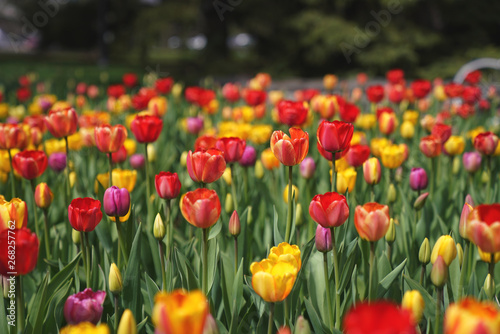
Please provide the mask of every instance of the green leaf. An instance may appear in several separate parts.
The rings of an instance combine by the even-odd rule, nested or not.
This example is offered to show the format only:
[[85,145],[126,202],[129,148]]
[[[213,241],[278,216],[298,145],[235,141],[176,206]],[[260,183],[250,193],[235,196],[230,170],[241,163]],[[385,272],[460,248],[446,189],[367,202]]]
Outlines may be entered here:
[[404,268],[407,261],[407,259],[404,260],[404,261],[391,272],[380,281],[378,285],[378,290],[377,299],[381,299],[384,295],[389,289],[393,283],[401,274]]
[[308,298],[304,298],[304,301],[309,318],[310,321],[315,333],[331,333],[331,331],[324,326],[321,321],[316,311]]
[[208,240],[210,240],[216,237],[221,232],[223,223],[221,219],[219,219],[215,225],[211,228],[210,229],[209,233]]
[[140,252],[141,246],[141,225],[140,223],[133,241],[129,258],[123,281],[123,291],[127,293],[122,294],[123,298],[124,308],[130,309],[136,319],[141,319],[142,315],[140,312],[142,305],[140,290],[140,284],[141,272],[140,268],[141,262],[141,256]]
[[236,274],[234,280],[232,288],[232,315],[230,328],[229,333],[234,334],[239,333],[237,332],[238,324],[238,318],[239,312],[243,298],[243,258],[240,262],[240,265]]
[[147,274],[145,274],[145,279],[147,291],[148,292],[149,302],[150,309],[152,310],[154,306],[154,299],[155,295],[161,290],[159,288],[152,278]]
[[274,244],[277,245],[284,241],[284,237],[280,234],[279,229],[278,218],[278,214],[275,206],[273,206],[274,214],[274,219],[273,217],[274,224],[273,222],[274,230]]

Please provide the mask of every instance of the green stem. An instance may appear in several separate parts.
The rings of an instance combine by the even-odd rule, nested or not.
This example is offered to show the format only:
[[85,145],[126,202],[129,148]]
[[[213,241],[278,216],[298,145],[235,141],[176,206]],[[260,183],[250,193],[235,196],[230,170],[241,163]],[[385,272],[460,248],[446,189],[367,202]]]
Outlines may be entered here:
[[470,245],[468,244],[471,243],[467,240],[465,240],[465,244],[464,255],[463,264],[461,269],[459,282],[458,291],[457,301],[460,301],[462,298],[466,274],[468,265],[469,265],[469,258],[468,253]]
[[43,210],[44,218],[44,237],[45,243],[46,255],[48,260],[51,260],[51,254],[49,240],[50,240],[49,235],[50,233],[48,221],[48,216],[47,209],[45,209]]
[[203,271],[202,280],[202,290],[204,294],[208,296],[208,233],[209,229],[207,228],[203,228],[202,231],[203,236],[202,249],[202,260],[203,258],[202,267]]
[[430,197],[433,198],[434,198],[434,192],[436,180],[436,176],[437,170],[436,172],[437,167],[436,166],[437,161],[436,159],[438,158],[431,158],[431,180]]
[[244,194],[245,204],[249,205],[248,204],[248,167],[244,167],[246,168],[243,168],[244,189]]
[[420,282],[419,282],[421,286],[423,286],[426,270],[426,265],[422,263],[421,269]]
[[268,334],[272,334],[273,332],[273,325],[274,307],[274,303],[270,303],[269,321],[268,324]]
[[166,219],[167,239],[167,244],[166,255],[167,261],[170,261],[170,255],[172,251],[173,247],[173,222],[171,219],[171,201],[169,198],[167,201],[166,199],[165,214]]
[[372,295],[373,291],[371,290],[373,289],[372,284],[374,268],[375,252],[375,244],[374,242],[370,242],[370,261],[369,266],[370,264],[369,277],[369,284],[368,297],[368,301],[370,302],[373,300]]
[[116,216],[115,219],[115,220],[117,231],[119,242],[125,261],[125,265],[127,265],[129,260],[129,257],[125,243],[122,230],[121,228],[121,224],[122,224],[119,219],[120,217]]
[[331,229],[332,246],[333,260],[334,269],[335,287],[335,295],[336,297],[335,304],[336,302],[335,315],[336,320],[335,325],[335,329],[339,329],[341,324],[340,307],[340,299],[339,286],[340,284],[339,275],[338,252],[337,252],[335,236],[335,231],[333,227]]
[[495,260],[495,253],[491,253],[490,256],[489,269],[489,273],[493,282],[494,282],[494,278]]
[[236,235],[234,238],[234,250],[235,254],[234,258],[235,270],[235,276],[236,276],[238,269],[238,239]]
[[494,184],[494,180],[492,177],[491,157],[492,156],[487,156],[487,169],[489,180],[490,181],[486,183],[486,204],[492,203],[491,202],[491,188],[492,188]]
[[23,276],[16,276],[15,282],[16,286],[16,293],[17,315],[17,329],[18,333],[20,333],[24,332],[25,324],[25,309],[23,292],[22,277]]
[[230,165],[231,177],[231,190],[233,202],[233,207],[237,212],[237,197],[235,181],[234,172],[234,163],[231,163]]
[[435,334],[439,334],[440,323],[441,313],[441,306],[443,294],[443,288],[437,288],[436,307],[435,323],[434,332]]
[[161,266],[162,276],[162,280],[163,284],[162,291],[166,291],[167,284],[166,273],[165,256],[163,248],[163,243],[159,239],[158,243],[159,247],[159,253]]
[[31,181],[30,179],[32,194],[33,207],[34,219],[35,231],[38,238],[40,238],[39,228],[38,221],[38,217],[37,208],[35,200],[35,192],[36,190],[35,179],[32,179]]
[[80,239],[82,255],[83,262],[87,280],[86,285],[87,283],[87,287],[90,287],[89,283],[88,274],[87,251],[86,253],[86,249],[85,238],[84,236],[85,232],[81,231],[80,232]]
[[108,187],[111,187],[112,185],[112,170],[113,166],[112,157],[112,153],[108,153],[109,159],[109,176]]
[[68,201],[69,201],[71,197],[70,180],[70,169],[69,164],[70,166],[69,153],[69,147],[68,136],[64,137],[65,141],[66,155],[66,193]]
[[326,290],[328,309],[328,317],[329,321],[330,329],[334,329],[334,318],[333,305],[331,301],[330,285],[329,281],[328,272],[328,267],[327,252],[323,253],[324,274],[324,277],[326,289]]
[[90,248],[90,244],[88,236],[88,232],[84,232],[83,235],[85,240],[86,246],[87,267],[86,273],[87,283],[87,287],[92,287],[91,274],[91,257],[90,253],[91,249]]
[[[336,177],[337,179],[336,170],[335,162],[336,160],[336,154],[334,151],[332,154],[332,170],[331,187],[331,192],[335,192],[336,190]],[[333,236],[332,237],[333,239]]]
[[118,328],[119,310],[118,300],[118,296],[116,293],[114,296],[114,305],[115,317],[114,321],[115,333],[117,333]]
[[16,197],[16,193],[15,188],[16,190],[15,183],[15,179],[13,166],[12,161],[12,156],[11,149],[8,149],[9,160],[10,164],[10,170],[11,194],[11,198],[15,198]]
[[288,208],[287,221],[285,238],[285,242],[290,242],[290,238],[292,222],[293,201],[292,200],[292,167],[294,166],[289,166],[289,170],[288,191]]
[[386,248],[387,255],[387,259],[388,259],[391,270],[393,269],[392,260],[392,247],[390,242],[387,242],[387,250]]
[[145,161],[146,167],[146,181],[147,199],[147,203],[148,209],[150,206],[151,193],[150,184],[150,170],[148,152],[148,143],[145,143],[145,151],[146,163]]
[[374,184],[371,184],[371,202],[375,202],[375,195],[374,188]]

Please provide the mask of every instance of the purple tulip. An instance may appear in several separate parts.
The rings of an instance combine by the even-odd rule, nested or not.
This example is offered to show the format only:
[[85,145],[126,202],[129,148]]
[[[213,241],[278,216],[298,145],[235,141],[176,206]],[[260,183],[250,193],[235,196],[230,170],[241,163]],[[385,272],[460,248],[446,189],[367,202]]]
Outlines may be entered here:
[[333,249],[331,232],[330,228],[325,228],[318,224],[317,228],[315,238],[316,247],[318,251],[325,253],[330,251]]
[[64,315],[68,324],[77,324],[83,322],[90,322],[96,325],[100,320],[102,315],[103,309],[102,305],[106,296],[106,291],[99,291],[93,292],[91,288],[87,288],[82,292],[69,296],[66,301],[64,307]]
[[300,172],[303,177],[307,179],[310,179],[314,174],[316,167],[314,160],[312,157],[306,157],[300,164]]
[[256,161],[256,152],[255,148],[249,145],[246,145],[245,149],[239,162],[240,165],[246,167],[254,166]]
[[477,171],[480,168],[481,164],[481,155],[477,152],[473,151],[475,152],[467,152],[463,154],[463,163],[464,167],[469,173],[473,173]]
[[199,117],[188,117],[187,120],[187,131],[192,134],[197,134],[202,130],[204,125],[204,121],[203,118]]
[[129,161],[132,167],[133,168],[138,170],[141,169],[145,166],[145,158],[143,154],[133,154],[129,159]]
[[417,167],[419,168],[412,168],[409,179],[410,183],[410,186],[413,190],[418,191],[422,190],[426,188],[428,184],[428,179],[426,171],[422,168]]
[[66,154],[64,153],[54,153],[50,155],[48,159],[48,163],[51,169],[58,173],[62,171],[66,168]]
[[114,217],[118,216],[121,217],[126,216],[129,210],[130,206],[130,194],[126,188],[121,188],[121,189],[116,186],[113,186],[105,190],[103,201],[103,205],[105,213],[109,216]]

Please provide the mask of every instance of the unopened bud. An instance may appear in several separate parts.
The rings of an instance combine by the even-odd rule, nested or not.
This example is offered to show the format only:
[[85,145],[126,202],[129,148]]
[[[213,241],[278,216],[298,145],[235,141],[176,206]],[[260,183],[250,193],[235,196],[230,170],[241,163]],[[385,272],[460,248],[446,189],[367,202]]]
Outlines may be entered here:
[[154,222],[153,231],[154,237],[159,241],[163,240],[166,234],[166,228],[164,223],[161,217],[160,213],[158,213],[155,218]]
[[234,209],[234,207],[231,193],[227,193],[225,203],[225,210],[227,214],[231,213]]
[[430,248],[430,244],[428,238],[425,238],[421,245],[419,252],[419,260],[422,264],[426,264],[430,262],[431,252]]
[[438,256],[432,267],[431,274],[431,280],[434,285],[438,288],[442,288],[445,284],[447,280],[448,276],[448,268],[444,260],[441,256]]
[[264,169],[261,161],[259,160],[257,160],[255,166],[255,177],[258,179],[262,179],[262,178],[264,175]]
[[225,181],[227,185],[231,186],[232,182],[232,178],[231,169],[228,167],[227,167],[224,172],[222,176],[223,180]]
[[291,334],[291,331],[289,327],[287,326],[284,326],[280,327],[277,333],[278,334]]
[[463,261],[463,255],[464,257],[462,246],[458,243],[456,244],[457,252],[457,256],[459,263],[460,268],[462,267]]
[[247,217],[247,225],[249,225],[253,222],[252,207],[253,206],[248,206]]
[[240,234],[241,228],[240,219],[238,214],[236,210],[234,210],[230,218],[229,223],[229,233],[234,236],[236,237]]
[[452,163],[452,173],[453,175],[457,175],[459,173],[462,162],[460,158],[457,156],[455,156]]
[[320,252],[326,253],[332,250],[333,248],[331,232],[330,228],[325,228],[320,225],[318,225],[316,231],[315,238],[315,242],[317,250]]
[[295,327],[295,334],[311,334],[311,329],[308,321],[301,315],[300,315],[297,320]]
[[401,166],[397,168],[395,172],[395,180],[399,183],[401,183],[403,175],[403,169]]
[[153,162],[156,161],[156,155],[157,157],[155,146],[152,144],[148,144],[147,147],[147,153],[148,153],[147,157],[149,162]]
[[81,241],[81,233],[78,231],[73,229],[72,232],[72,240],[74,244],[79,245],[80,245]]
[[405,292],[402,302],[402,308],[408,310],[412,313],[414,321],[418,324],[422,318],[425,306],[424,300],[421,294],[418,290],[410,290]]
[[185,151],[181,153],[180,159],[180,163],[182,167],[186,167],[187,163],[187,160],[188,152]]
[[391,218],[389,228],[386,233],[385,238],[388,243],[390,243],[394,242],[396,234],[394,222],[393,218]]
[[389,203],[394,203],[396,201],[397,195],[396,189],[394,185],[391,183],[388,190],[388,199]]
[[414,209],[418,211],[422,209],[424,207],[426,200],[429,195],[429,193],[427,192],[422,194],[415,200],[414,205]]
[[117,334],[137,334],[137,326],[136,321],[130,309],[126,309],[123,313],[117,330]]
[[487,171],[483,171],[481,175],[481,180],[483,184],[486,184],[490,182],[490,177],[488,172]]
[[54,197],[52,192],[48,185],[45,183],[41,183],[36,186],[35,195],[35,202],[38,207],[42,209],[46,209],[51,205],[53,198]]
[[[292,185],[292,198],[294,198],[296,203],[298,200],[299,192],[298,188],[294,185]],[[288,193],[289,189],[288,185],[287,185],[284,190],[283,194],[283,198],[285,203],[288,203]]]
[[303,216],[302,207],[300,203],[299,202],[296,206],[295,217],[295,224],[296,226],[300,226],[302,225],[304,221]]
[[73,188],[76,182],[77,178],[76,172],[72,171],[74,172],[70,172],[69,177],[70,183],[70,187]]
[[493,298],[495,295],[495,283],[490,274],[488,274],[485,280],[483,287],[485,293],[489,299],[493,299]]
[[109,290],[114,294],[118,294],[122,291],[123,287],[123,282],[122,277],[120,271],[117,266],[113,262],[110,267],[109,276]]

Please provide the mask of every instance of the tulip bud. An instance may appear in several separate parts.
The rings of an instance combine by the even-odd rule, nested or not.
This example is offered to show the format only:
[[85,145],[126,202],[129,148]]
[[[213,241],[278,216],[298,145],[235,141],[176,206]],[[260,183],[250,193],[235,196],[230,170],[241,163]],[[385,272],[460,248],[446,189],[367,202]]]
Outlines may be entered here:
[[401,125],[400,130],[401,136],[406,139],[410,139],[413,138],[415,130],[415,128],[412,122],[408,121],[404,121]]
[[[292,185],[292,198],[294,198],[296,203],[297,201],[298,203],[298,199],[299,193],[298,188],[294,185]],[[288,204],[288,186],[287,184],[283,193],[283,198],[286,204]]]
[[395,202],[397,197],[397,193],[394,185],[391,183],[388,190],[388,199],[389,203],[393,203]]
[[457,156],[455,156],[452,163],[452,175],[457,175],[459,173],[461,164],[460,158]]
[[414,190],[417,191],[422,190],[426,188],[428,184],[428,179],[426,171],[422,168],[412,168],[409,178],[410,187]]
[[297,321],[295,325],[295,333],[293,334],[311,334],[311,329],[308,321],[301,315],[297,318]]
[[462,159],[464,166],[464,168],[468,171],[466,172],[473,173],[480,169],[481,163],[481,155],[477,152],[473,151],[475,152],[467,152],[463,154]]
[[252,211],[252,206],[248,206],[247,217],[247,225],[250,225],[251,224],[253,220]]
[[422,209],[425,204],[426,200],[429,195],[429,193],[427,192],[422,194],[415,200],[414,205],[414,209],[418,211]]
[[390,243],[394,242],[396,234],[394,223],[393,217],[392,219],[391,217],[389,228],[385,236],[386,241],[389,243]]
[[53,194],[51,190],[47,184],[45,183],[41,183],[37,185],[35,192],[35,202],[38,207],[42,209],[46,209],[51,205],[53,198]]
[[225,203],[225,209],[226,213],[230,213],[234,210],[234,206],[231,193],[227,193]]
[[283,327],[280,327],[277,333],[278,334],[291,334],[291,332],[290,328],[286,326],[281,326]]
[[495,287],[495,283],[490,274],[488,274],[485,280],[483,287],[485,293],[489,299],[493,299],[493,298],[495,295],[495,291],[496,291]]
[[109,290],[114,294],[118,294],[122,291],[123,287],[123,282],[122,277],[120,271],[117,266],[113,262],[110,267],[108,284],[109,282]]
[[166,234],[166,228],[164,223],[159,212],[157,214],[154,221],[153,232],[155,238],[159,241],[163,240]]
[[133,168],[138,170],[143,168],[145,165],[145,158],[143,154],[133,154],[129,159],[130,164],[132,167]]
[[76,172],[72,171],[74,172],[70,172],[69,178],[70,182],[70,187],[73,188],[77,178]]
[[48,164],[51,169],[58,173],[62,171],[66,168],[66,154],[57,152],[51,154],[48,159]]
[[464,256],[462,247],[458,242],[456,245],[457,251],[457,255],[459,263],[460,268],[462,267],[463,261],[463,256]]
[[447,280],[448,276],[448,268],[444,260],[441,256],[438,256],[436,260],[433,265],[431,272],[431,280],[434,285],[438,288],[440,288],[444,286]]
[[295,215],[295,224],[296,226],[300,226],[302,225],[304,220],[303,217],[302,207],[300,203],[299,202],[296,206]]
[[321,252],[325,253],[330,251],[333,249],[331,232],[330,228],[325,228],[320,225],[318,225],[316,230],[315,241],[316,247],[319,252]]
[[81,233],[78,231],[73,229],[72,232],[72,240],[74,244],[79,245],[80,245],[81,241]]
[[436,242],[433,248],[431,255],[431,262],[434,263],[438,257],[442,257],[447,267],[456,258],[457,254],[457,250],[456,245],[453,239],[450,235],[444,235],[439,238]]
[[117,334],[137,334],[137,325],[134,317],[130,309],[126,309],[123,313],[117,330]]
[[481,182],[484,184],[488,184],[490,181],[490,177],[488,172],[484,170],[481,175]]
[[184,151],[185,152],[182,152],[180,159],[180,163],[182,167],[186,167],[187,163],[188,152]]
[[423,312],[425,307],[425,303],[423,298],[421,294],[418,290],[409,290],[411,291],[406,291],[403,297],[402,304],[402,308],[409,310],[412,313],[414,321],[418,324],[422,320]]
[[264,169],[261,161],[259,160],[257,160],[255,164],[255,177],[261,180],[264,175]]
[[216,323],[215,320],[211,314],[208,314],[206,320],[205,319],[205,324],[203,330],[203,334],[219,334],[219,331]]
[[401,166],[397,168],[395,174],[395,178],[396,182],[401,183],[403,176],[403,169]]
[[147,148],[147,157],[149,162],[153,162],[156,161],[156,150],[154,145],[149,145],[148,143]]
[[227,185],[231,186],[232,182],[232,178],[231,169],[228,167],[227,167],[224,172],[222,176]]
[[421,245],[421,246],[419,250],[419,260],[422,264],[426,264],[430,262],[431,253],[430,248],[430,244],[428,238],[425,238]]
[[316,167],[314,160],[312,157],[306,157],[300,164],[300,172],[303,177],[307,179],[310,179],[314,174]]
[[229,233],[234,236],[236,237],[240,234],[241,228],[240,219],[238,214],[236,210],[234,210],[230,218],[229,225]]

